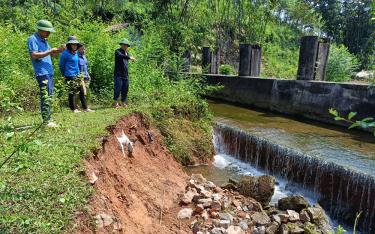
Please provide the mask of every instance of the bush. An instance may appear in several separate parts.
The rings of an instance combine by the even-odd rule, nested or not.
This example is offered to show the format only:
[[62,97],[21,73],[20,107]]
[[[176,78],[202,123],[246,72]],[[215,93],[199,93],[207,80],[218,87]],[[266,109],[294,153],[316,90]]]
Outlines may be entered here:
[[354,71],[358,69],[359,65],[358,61],[356,57],[350,53],[346,47],[342,45],[338,46],[332,44],[330,49],[328,61],[327,65],[326,78],[327,81],[332,81],[339,82],[346,81],[350,81]]
[[235,75],[236,73],[235,69],[230,65],[228,64],[224,64],[220,66],[219,69],[220,74],[227,75]]

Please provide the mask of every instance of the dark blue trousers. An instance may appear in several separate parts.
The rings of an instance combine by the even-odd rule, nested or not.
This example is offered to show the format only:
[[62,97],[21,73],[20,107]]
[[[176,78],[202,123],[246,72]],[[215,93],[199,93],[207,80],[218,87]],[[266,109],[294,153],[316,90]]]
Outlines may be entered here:
[[121,77],[115,76],[114,79],[114,100],[117,101],[118,101],[121,93],[121,100],[122,102],[126,102],[127,100],[128,91],[129,87],[129,81],[127,77]]
[[38,83],[40,90],[40,108],[42,117],[44,121],[49,121],[51,118],[51,113],[52,97],[54,85],[53,75],[44,75],[40,76],[37,76],[36,79]]

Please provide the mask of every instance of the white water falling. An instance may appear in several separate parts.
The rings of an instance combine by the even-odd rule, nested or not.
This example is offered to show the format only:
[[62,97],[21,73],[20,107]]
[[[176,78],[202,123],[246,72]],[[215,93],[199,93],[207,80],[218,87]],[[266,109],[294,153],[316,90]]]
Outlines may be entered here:
[[[360,207],[364,202],[367,207],[374,207],[373,200],[370,196],[373,186],[372,181],[349,170],[344,170],[340,167],[312,157],[307,156],[290,149],[279,146],[255,136],[250,136],[237,129],[223,129],[216,131],[214,138],[214,142],[217,153],[215,157],[214,165],[221,169],[227,169],[235,171],[240,175],[254,175],[271,174],[275,176],[277,181],[277,185],[271,203],[276,203],[280,198],[291,195],[299,194],[305,197],[311,204],[315,204],[321,197],[320,192],[323,185],[322,180],[335,186],[338,192],[336,193],[333,188],[330,190],[328,207],[330,216],[336,218],[342,214],[341,208],[346,206],[348,202],[343,202],[343,194],[347,200],[353,191],[349,191],[348,185],[355,184],[356,191],[361,186],[360,193],[361,200]],[[364,231],[365,229],[371,227],[374,216],[374,209],[363,213],[364,221],[361,227]],[[337,184],[335,184],[336,179],[336,171],[342,176],[348,177],[344,186],[344,178],[340,176]],[[349,234],[352,232],[350,228],[345,227]],[[226,140],[222,134],[229,134]],[[305,170],[292,170],[292,168],[300,168]],[[333,226],[337,226],[337,222],[332,222]],[[231,138],[233,143],[227,142]],[[246,149],[240,149],[241,146],[246,147]],[[369,231],[364,233],[371,233],[370,228]],[[296,183],[292,181],[301,181]],[[281,166],[280,170],[276,171]]]

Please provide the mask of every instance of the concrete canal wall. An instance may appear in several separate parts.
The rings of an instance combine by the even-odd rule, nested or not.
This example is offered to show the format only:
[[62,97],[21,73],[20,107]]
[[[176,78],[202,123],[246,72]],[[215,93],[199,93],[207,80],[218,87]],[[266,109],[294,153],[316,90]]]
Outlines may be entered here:
[[358,113],[357,118],[370,117],[375,117],[375,87],[370,88],[365,84],[355,84],[301,80],[283,80],[242,76],[230,76],[214,74],[207,74],[206,76],[209,84],[220,85],[224,87],[209,96],[222,100],[281,113],[303,117],[321,122],[339,125],[348,125],[341,121],[334,121],[332,116],[329,114],[328,109],[333,108],[337,109],[341,115],[347,115],[351,110]]

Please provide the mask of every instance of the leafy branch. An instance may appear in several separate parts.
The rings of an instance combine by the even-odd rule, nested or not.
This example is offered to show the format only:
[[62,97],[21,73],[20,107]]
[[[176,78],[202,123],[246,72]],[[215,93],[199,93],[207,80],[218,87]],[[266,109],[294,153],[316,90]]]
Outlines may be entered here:
[[353,119],[357,114],[357,112],[350,112],[347,117],[343,117],[340,115],[339,114],[337,110],[333,108],[330,108],[329,111],[330,114],[334,116],[334,120],[339,121],[343,121],[350,124],[351,125],[347,128],[350,129],[352,129],[358,127],[364,129],[369,129],[373,131],[373,135],[375,136],[375,131],[374,126],[375,128],[375,123],[374,118],[370,117],[367,117],[360,120],[353,120]]

